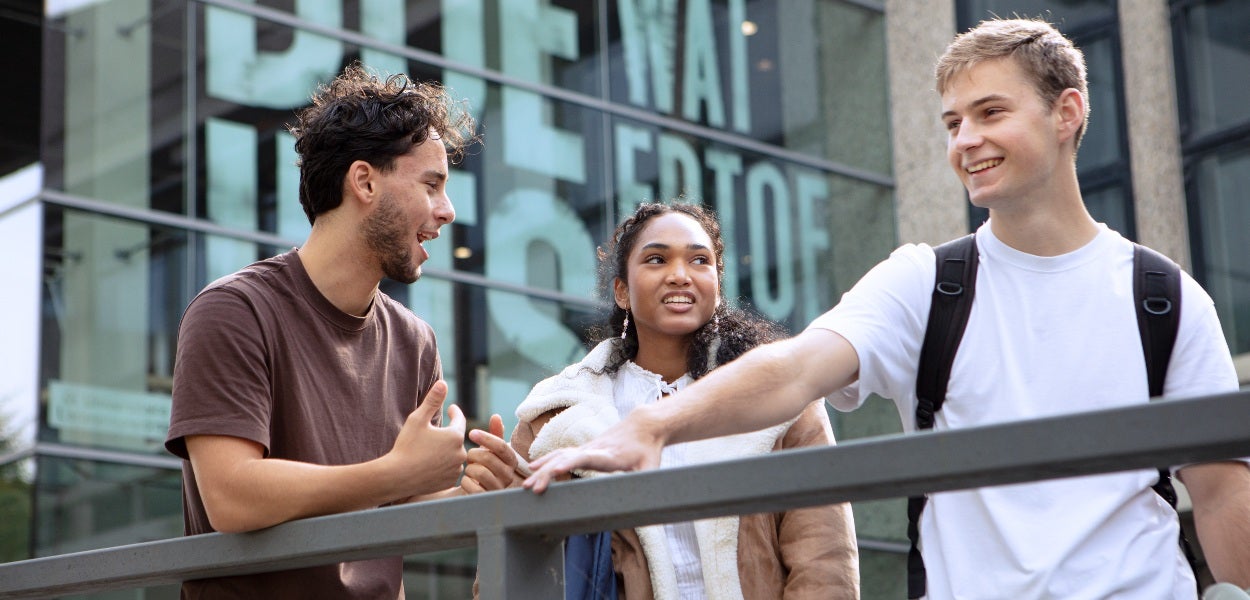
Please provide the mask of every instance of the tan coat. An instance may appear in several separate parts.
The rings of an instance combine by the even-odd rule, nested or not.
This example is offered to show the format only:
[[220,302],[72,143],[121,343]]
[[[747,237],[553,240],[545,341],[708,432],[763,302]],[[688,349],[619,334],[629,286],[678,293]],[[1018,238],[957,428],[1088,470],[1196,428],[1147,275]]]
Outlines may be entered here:
[[[858,553],[849,503],[805,508],[783,512],[695,521],[703,564],[705,586],[709,600],[740,598],[746,600],[859,599]],[[610,377],[597,372],[607,352],[599,346],[584,361],[539,384],[518,410],[520,420],[513,433],[512,446],[523,456],[533,459],[558,447],[581,444],[620,421],[610,404]],[[665,587],[665,572],[672,573],[672,565],[658,527],[614,531],[611,542],[613,566],[623,582],[625,600],[667,600],[674,590],[656,590],[656,582]],[[699,442],[705,455],[734,457],[761,454],[777,449],[834,445],[834,436],[822,401],[812,402],[796,420],[767,430]],[[736,556],[736,565],[710,564],[709,556]],[[704,544],[723,544],[729,546],[705,553]]]

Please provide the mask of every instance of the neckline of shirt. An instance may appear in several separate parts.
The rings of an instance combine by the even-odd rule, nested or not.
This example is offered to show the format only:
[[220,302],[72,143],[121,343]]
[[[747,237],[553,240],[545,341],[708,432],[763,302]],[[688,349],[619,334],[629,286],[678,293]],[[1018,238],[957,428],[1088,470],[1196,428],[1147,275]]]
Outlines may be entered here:
[[1019,268],[1042,273],[1056,273],[1078,268],[1098,258],[1120,235],[1102,223],[1097,223],[1098,232],[1092,240],[1076,250],[1055,256],[1039,256],[1018,250],[1007,245],[994,235],[988,220],[977,231],[976,237],[982,261],[1000,261]]
[[622,370],[631,375],[641,380],[654,384],[656,388],[660,390],[661,395],[670,395],[678,392],[692,381],[688,373],[684,374],[672,382],[665,382],[662,376],[646,369],[631,360],[627,360],[623,365]]
[[308,274],[296,249],[292,249],[287,254],[286,262],[291,268],[301,295],[308,301],[314,310],[334,326],[350,332],[360,331],[368,327],[373,320],[382,291],[376,289],[374,298],[364,316],[358,316],[346,313],[337,307],[322,294]]

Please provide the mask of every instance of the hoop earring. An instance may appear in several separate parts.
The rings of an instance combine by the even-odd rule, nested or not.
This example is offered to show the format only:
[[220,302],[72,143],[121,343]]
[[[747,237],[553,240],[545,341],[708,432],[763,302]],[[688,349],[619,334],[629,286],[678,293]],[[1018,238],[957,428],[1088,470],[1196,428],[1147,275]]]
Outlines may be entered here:
[[629,313],[628,308],[625,313],[624,322],[623,320],[622,330],[620,338],[623,340],[627,338],[626,337],[630,321],[629,318]]

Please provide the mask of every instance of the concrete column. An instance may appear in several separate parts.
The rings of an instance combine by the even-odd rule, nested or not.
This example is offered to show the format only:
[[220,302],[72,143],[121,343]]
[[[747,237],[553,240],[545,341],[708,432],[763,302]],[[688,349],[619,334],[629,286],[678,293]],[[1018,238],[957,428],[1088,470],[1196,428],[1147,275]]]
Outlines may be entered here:
[[1127,122],[1138,241],[1167,255],[1188,270],[1190,258],[1177,107],[1171,32],[1166,0],[1118,0],[1122,48]]
[[940,122],[940,99],[935,90],[933,73],[936,61],[955,34],[954,0],[885,0],[886,27],[896,203],[899,241],[937,244],[967,233],[967,204],[963,187],[948,166],[946,156],[946,134]]

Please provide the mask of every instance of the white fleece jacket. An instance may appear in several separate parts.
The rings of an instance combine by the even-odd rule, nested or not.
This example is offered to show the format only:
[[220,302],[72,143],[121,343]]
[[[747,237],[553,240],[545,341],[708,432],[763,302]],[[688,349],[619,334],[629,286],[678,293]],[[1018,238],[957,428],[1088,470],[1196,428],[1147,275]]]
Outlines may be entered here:
[[[537,383],[515,412],[520,421],[532,421],[549,411],[563,409],[544,426],[535,438],[528,458],[533,460],[560,448],[577,446],[590,441],[619,422],[621,418],[613,398],[614,379],[603,370],[620,341],[611,339],[600,343],[580,362],[566,367],[561,373]],[[738,600],[742,598],[737,559],[738,515],[694,521],[706,594],[709,600]],[[794,420],[776,426],[753,432],[686,443],[687,464],[701,464],[769,453]],[[679,600],[676,573],[662,525],[636,528],[646,556],[656,600]],[[595,477],[607,474],[591,471],[577,471],[579,477]]]

